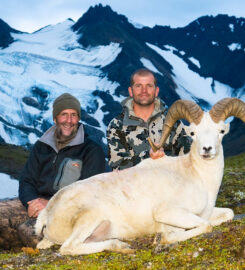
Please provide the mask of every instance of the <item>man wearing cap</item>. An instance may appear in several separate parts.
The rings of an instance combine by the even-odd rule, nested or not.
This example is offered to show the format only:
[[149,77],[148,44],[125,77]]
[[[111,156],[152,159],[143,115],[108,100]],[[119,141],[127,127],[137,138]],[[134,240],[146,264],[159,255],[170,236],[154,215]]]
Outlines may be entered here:
[[36,143],[33,148],[24,170],[21,176],[19,190],[19,199],[27,209],[29,217],[37,217],[41,210],[46,206],[48,199],[64,186],[72,183],[80,179],[84,179],[94,175],[105,171],[105,158],[101,147],[85,137],[83,125],[79,123],[81,111],[80,103],[77,99],[68,93],[64,93],[55,100],[53,104],[53,117],[55,125],[48,129]]
[[[47,205],[48,201],[59,189],[76,181],[85,179],[96,174],[105,172],[105,157],[101,147],[86,136],[83,126],[79,121],[81,116],[81,109],[79,101],[70,94],[66,93],[58,97],[53,104],[53,117],[55,125],[48,129],[38,141],[34,144],[28,160],[22,173],[20,178],[19,191],[19,199],[23,205],[22,207],[17,199],[15,202],[20,212],[27,211],[28,217],[26,216],[21,225],[16,228],[21,241],[27,245],[34,245],[33,241],[33,226],[35,223],[35,219],[43,208]],[[0,243],[1,241],[1,227],[0,229]],[[22,219],[24,217],[22,212]]]

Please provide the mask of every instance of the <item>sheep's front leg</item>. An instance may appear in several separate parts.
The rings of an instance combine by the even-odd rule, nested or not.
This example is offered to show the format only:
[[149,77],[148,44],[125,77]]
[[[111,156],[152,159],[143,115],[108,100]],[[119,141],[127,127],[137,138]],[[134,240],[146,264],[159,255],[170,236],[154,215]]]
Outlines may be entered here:
[[[154,212],[154,218],[156,222],[162,223],[169,226],[176,227],[176,231],[173,228],[172,231],[164,230],[164,225],[163,228],[161,243],[164,244],[168,244],[180,241],[183,241],[198,235],[209,232],[213,229],[209,222],[190,212],[185,209],[174,207],[159,206]],[[183,231],[177,229],[178,228],[186,229]]]
[[162,239],[162,235],[164,235],[169,234],[174,232],[185,231],[185,229],[172,226],[167,225],[162,223],[157,222],[156,225],[156,235],[153,242],[153,245],[157,245],[161,243]]
[[226,208],[222,208],[214,207],[210,218],[209,217],[209,222],[214,226],[220,225],[222,223],[233,219],[234,215],[234,213],[232,209]]
[[54,243],[50,241],[46,238],[45,237],[37,244],[37,248],[40,249],[45,249],[49,248],[55,244],[56,243]]

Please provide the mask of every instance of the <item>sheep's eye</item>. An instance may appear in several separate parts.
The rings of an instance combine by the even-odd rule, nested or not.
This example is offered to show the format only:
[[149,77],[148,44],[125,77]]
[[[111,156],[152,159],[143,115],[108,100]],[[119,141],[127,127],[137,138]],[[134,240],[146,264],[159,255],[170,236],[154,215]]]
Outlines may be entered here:
[[225,130],[221,130],[220,133],[223,134],[225,133]]
[[192,131],[191,133],[190,131],[190,135],[193,136],[196,134]]

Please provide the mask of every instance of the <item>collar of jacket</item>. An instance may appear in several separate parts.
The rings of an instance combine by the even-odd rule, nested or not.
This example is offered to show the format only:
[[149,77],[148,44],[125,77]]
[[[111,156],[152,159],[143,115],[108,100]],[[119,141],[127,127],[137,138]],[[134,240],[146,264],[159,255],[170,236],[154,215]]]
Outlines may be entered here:
[[[40,141],[50,146],[57,152],[58,152],[58,149],[56,147],[54,138],[54,134],[56,127],[56,125],[54,125],[48,129],[42,136],[39,140]],[[74,138],[71,142],[66,145],[67,146],[71,146],[78,145],[84,143],[84,128],[82,124],[83,123],[79,123],[79,125],[76,136]]]
[[[124,116],[123,121],[123,125],[128,126],[132,126],[145,125],[145,122],[140,118],[136,116],[135,115],[133,108],[133,98],[129,97],[120,102],[123,108]],[[166,106],[164,102],[158,97],[156,98],[155,99],[155,105],[154,110],[152,114],[148,120],[148,123],[157,117],[164,112],[165,112],[166,108]]]

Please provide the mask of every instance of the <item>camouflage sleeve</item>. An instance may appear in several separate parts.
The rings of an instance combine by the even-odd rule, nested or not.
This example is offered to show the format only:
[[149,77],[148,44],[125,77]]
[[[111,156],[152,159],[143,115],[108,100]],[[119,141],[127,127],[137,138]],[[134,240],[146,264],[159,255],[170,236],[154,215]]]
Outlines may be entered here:
[[186,135],[186,132],[185,132],[183,123],[181,121],[177,121],[174,126],[170,134],[169,143],[164,146],[164,150],[172,156],[176,156],[185,154],[189,152],[190,150],[191,143],[192,141],[190,137]]
[[126,137],[123,131],[122,126],[122,122],[118,119],[114,118],[110,123],[107,129],[108,154],[108,156],[109,166],[113,169],[123,169],[131,167],[135,165],[140,162],[140,158],[136,155],[133,155],[133,149],[129,149],[129,146],[126,140]]

